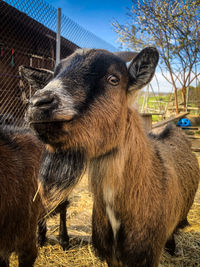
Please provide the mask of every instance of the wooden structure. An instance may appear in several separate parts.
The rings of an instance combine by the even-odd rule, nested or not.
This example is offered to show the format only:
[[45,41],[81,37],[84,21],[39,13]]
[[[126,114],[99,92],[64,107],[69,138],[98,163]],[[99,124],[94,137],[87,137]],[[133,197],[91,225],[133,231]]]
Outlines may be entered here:
[[168,123],[184,117],[190,113],[188,112],[183,112],[185,113],[180,113],[167,119],[157,123],[153,124],[152,128],[154,129],[158,127],[161,127]]
[[152,116],[155,115],[164,115],[161,113],[140,113],[140,114],[142,117],[144,121],[144,126],[146,130],[146,131],[150,131],[152,128]]
[[[21,83],[18,71],[19,66],[23,65],[41,68],[53,69],[55,64],[56,46],[56,33],[46,27],[17,9],[9,5],[5,1],[0,1],[0,81],[0,122],[1,124],[1,119],[6,117],[11,118],[18,126],[23,125],[24,114],[28,100],[34,92],[25,82]],[[71,54],[78,46],[65,38],[61,38],[61,59]]]

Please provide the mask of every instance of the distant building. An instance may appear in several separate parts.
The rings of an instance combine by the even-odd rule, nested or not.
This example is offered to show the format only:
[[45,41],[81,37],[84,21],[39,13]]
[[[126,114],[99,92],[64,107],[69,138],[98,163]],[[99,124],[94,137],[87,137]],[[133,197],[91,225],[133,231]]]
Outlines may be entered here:
[[[54,68],[56,51],[56,33],[46,27],[3,1],[0,1],[0,124],[5,117],[8,122],[12,121],[19,122],[18,124],[23,123],[24,112],[27,105],[27,101],[33,93],[27,85],[25,86],[20,80],[18,69],[20,65],[32,66],[34,67],[52,69]],[[62,37],[61,38],[61,58],[65,57],[71,54],[79,46]]]

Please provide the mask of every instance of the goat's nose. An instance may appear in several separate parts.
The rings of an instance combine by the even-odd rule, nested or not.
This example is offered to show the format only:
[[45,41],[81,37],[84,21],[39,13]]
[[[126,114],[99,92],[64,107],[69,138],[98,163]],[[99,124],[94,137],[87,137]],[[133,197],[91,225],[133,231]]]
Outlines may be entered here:
[[33,107],[45,107],[55,105],[59,102],[58,101],[57,97],[54,96],[56,95],[50,94],[46,94],[42,95],[36,95],[32,97],[30,101],[30,105]]

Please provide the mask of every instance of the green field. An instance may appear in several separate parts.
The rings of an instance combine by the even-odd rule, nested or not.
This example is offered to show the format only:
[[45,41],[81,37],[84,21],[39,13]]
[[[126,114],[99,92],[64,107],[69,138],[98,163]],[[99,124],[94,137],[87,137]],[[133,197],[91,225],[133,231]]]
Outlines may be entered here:
[[[149,93],[149,95],[148,95],[144,92],[140,94],[140,95],[137,102],[138,104],[139,110],[140,112],[149,113],[163,113],[163,115],[153,115],[152,118],[153,122],[160,121],[169,116],[175,114],[175,106],[174,97],[173,93],[167,93],[169,94],[163,93],[157,94]],[[188,101],[188,111],[189,111],[191,115],[200,115],[200,87],[191,87],[189,88]],[[179,89],[178,94],[178,102],[180,110],[181,111],[183,111],[182,99],[181,95],[181,91]]]

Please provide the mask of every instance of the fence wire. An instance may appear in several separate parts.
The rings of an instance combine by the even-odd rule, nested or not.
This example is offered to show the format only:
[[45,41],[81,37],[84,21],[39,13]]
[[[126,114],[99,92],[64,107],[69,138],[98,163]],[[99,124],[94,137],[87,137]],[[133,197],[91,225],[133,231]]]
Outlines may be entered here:
[[[25,126],[25,122],[24,117],[30,97],[35,93],[36,88],[32,88],[23,80],[21,80],[19,73],[19,66],[22,65],[53,70],[56,58],[56,44],[57,10],[43,0],[0,0],[0,124],[12,124],[16,126]],[[71,54],[78,47],[97,48],[101,48],[116,52],[116,48],[90,32],[86,30],[63,14],[61,14],[61,59]]]

